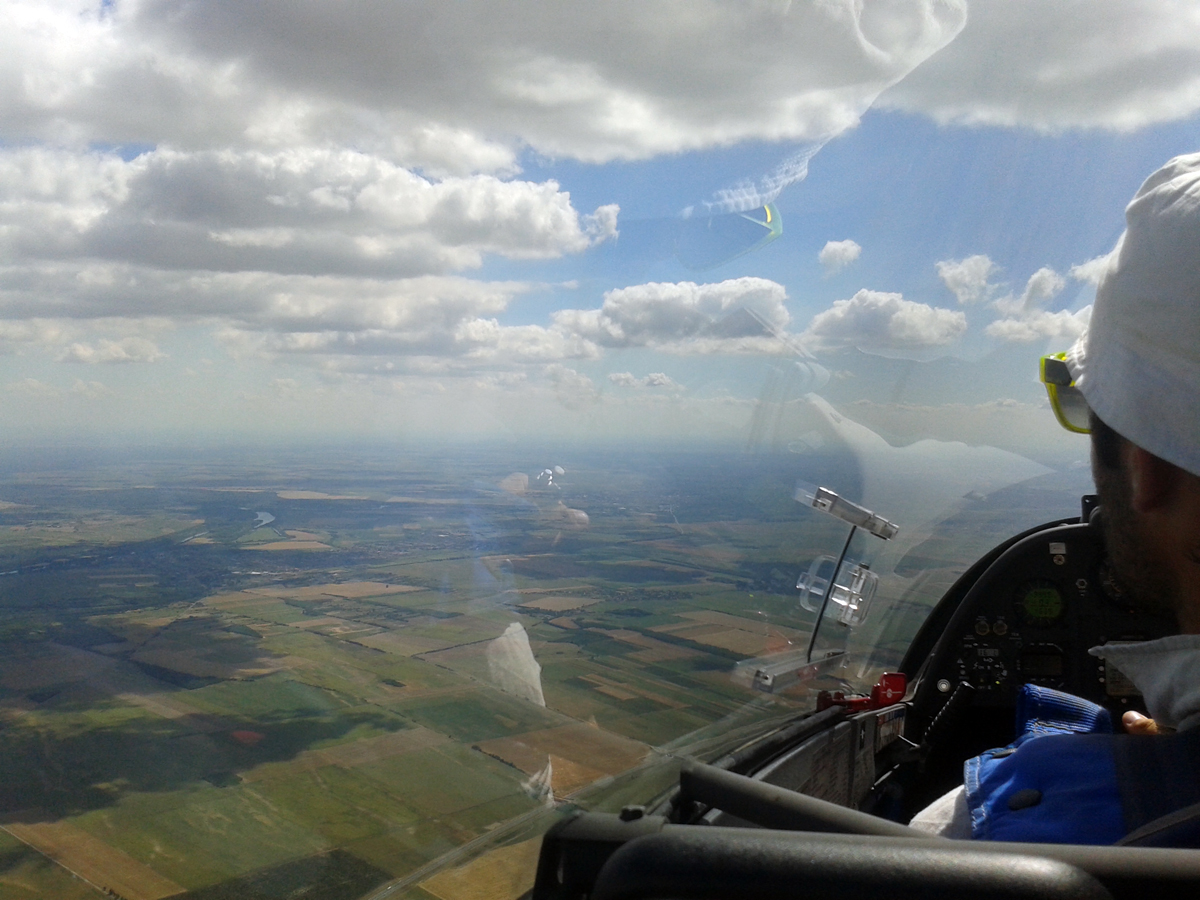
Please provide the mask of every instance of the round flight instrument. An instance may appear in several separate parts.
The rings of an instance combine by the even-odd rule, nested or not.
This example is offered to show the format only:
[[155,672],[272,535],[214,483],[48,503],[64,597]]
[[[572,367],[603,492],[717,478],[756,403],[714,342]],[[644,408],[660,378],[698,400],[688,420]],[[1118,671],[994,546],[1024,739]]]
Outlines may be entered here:
[[1062,593],[1052,581],[1039,579],[1025,583],[1017,591],[1015,606],[1018,614],[1026,625],[1044,627],[1056,623],[1061,617],[1065,608],[1065,602]]

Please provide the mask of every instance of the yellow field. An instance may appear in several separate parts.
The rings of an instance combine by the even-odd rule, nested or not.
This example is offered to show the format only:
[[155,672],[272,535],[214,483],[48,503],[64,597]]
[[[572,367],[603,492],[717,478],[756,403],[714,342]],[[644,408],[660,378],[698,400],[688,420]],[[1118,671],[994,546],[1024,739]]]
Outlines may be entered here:
[[748,657],[761,655],[766,652],[767,636],[761,633],[755,634],[743,630],[709,625],[701,625],[674,631],[677,636],[730,651]]
[[66,822],[32,824],[12,823],[1,826],[10,834],[56,862],[80,878],[103,890],[109,890],[128,900],[156,900],[185,892],[184,888],[159,874],[147,866],[90,834]]
[[419,887],[441,900],[514,900],[532,890],[541,841],[539,837],[518,844],[493,850],[462,866],[443,871],[420,883]]
[[577,723],[481,742],[475,745],[478,749],[531,775],[541,771],[549,760],[552,766],[552,786],[556,794],[568,794],[606,775],[614,775],[638,765],[650,750],[646,744],[611,733],[591,724]]
[[331,550],[331,546],[320,541],[306,540],[286,540],[262,544],[248,545],[244,549],[269,551],[290,550]]
[[679,613],[682,623],[655,626],[650,630],[661,633],[667,633],[699,643],[724,649],[749,657],[756,656],[769,652],[785,649],[802,636],[797,629],[775,625],[764,620],[757,620],[709,610]]
[[679,614],[681,618],[703,623],[725,625],[730,627],[762,634],[769,630],[783,633],[790,637],[801,634],[797,629],[776,625],[764,619],[755,619],[732,615],[712,610],[698,610]]
[[294,540],[302,540],[321,541],[325,540],[322,536],[311,532],[294,530],[287,530],[285,533]]

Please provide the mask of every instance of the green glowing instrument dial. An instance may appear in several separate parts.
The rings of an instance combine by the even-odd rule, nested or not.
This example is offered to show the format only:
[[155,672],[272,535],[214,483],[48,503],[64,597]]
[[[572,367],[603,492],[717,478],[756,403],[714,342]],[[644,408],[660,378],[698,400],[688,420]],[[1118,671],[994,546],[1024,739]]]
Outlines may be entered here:
[[1036,580],[1025,584],[1019,589],[1016,602],[1017,611],[1027,625],[1043,626],[1052,624],[1060,619],[1065,607],[1063,595],[1054,583],[1046,580]]

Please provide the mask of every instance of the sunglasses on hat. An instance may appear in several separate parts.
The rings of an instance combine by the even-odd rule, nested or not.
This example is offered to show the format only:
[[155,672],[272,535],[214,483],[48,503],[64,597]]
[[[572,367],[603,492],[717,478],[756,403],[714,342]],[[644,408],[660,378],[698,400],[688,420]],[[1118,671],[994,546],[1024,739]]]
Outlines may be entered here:
[[1081,434],[1090,434],[1089,407],[1081,392],[1075,387],[1073,378],[1066,363],[1066,352],[1040,358],[1040,380],[1045,385],[1054,414],[1061,425],[1069,431]]

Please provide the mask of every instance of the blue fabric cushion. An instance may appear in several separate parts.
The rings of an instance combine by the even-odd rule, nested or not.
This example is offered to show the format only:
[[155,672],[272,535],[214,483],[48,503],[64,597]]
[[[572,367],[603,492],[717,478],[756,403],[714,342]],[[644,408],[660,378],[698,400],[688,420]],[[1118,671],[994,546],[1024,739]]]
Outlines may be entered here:
[[[965,766],[967,797],[974,838],[987,840],[1095,844],[1112,844],[1126,833],[1113,753],[1113,738],[1107,735],[1053,734],[1031,732],[1005,748],[993,750],[968,761]],[[1025,793],[1011,801],[1019,792],[1037,792],[1041,798],[1032,803],[1033,794]]]
[[1016,703],[1016,740],[1007,747],[995,749],[967,761],[964,767],[967,801],[971,817],[973,838],[989,840],[1097,844],[1112,844],[1126,833],[1113,747],[1111,714],[1103,707],[1073,695],[1036,685],[1025,685]]

